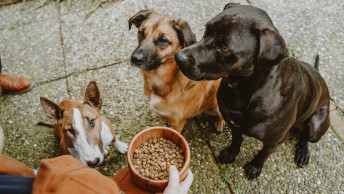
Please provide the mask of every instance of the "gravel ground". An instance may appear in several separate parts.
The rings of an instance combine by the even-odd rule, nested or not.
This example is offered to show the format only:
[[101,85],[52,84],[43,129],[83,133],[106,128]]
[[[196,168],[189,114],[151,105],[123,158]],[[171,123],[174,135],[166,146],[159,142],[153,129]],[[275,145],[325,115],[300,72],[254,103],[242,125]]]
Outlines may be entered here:
[[[93,79],[97,82],[101,91],[103,100],[102,114],[111,120],[117,134],[122,141],[129,142],[136,133],[145,128],[158,125],[168,126],[167,122],[156,116],[149,107],[147,98],[143,92],[142,77],[138,69],[131,67],[128,62],[131,53],[136,46],[136,27],[128,31],[127,19],[140,10],[148,8],[163,13],[173,15],[188,21],[199,40],[202,36],[205,23],[220,12],[228,1],[220,0],[194,2],[190,0],[163,1],[143,0],[126,0],[98,8],[93,14],[89,15],[89,0],[74,0],[71,9],[66,8],[67,1],[62,1],[60,12],[56,9],[54,1],[40,7],[45,0],[29,1],[24,4],[17,4],[0,8],[0,53],[4,67],[4,73],[27,76],[36,82],[34,89],[29,93],[17,96],[8,95],[0,97],[0,122],[5,131],[6,143],[4,154],[16,158],[32,168],[37,168],[41,159],[55,157],[61,154],[51,129],[34,125],[39,121],[48,121],[39,103],[39,97],[44,96],[56,102],[69,98],[82,98],[88,83]],[[267,161],[261,175],[257,180],[249,181],[245,178],[242,166],[252,159],[261,147],[262,143],[247,136],[235,163],[228,165],[217,164],[215,158],[223,148],[231,143],[231,135],[227,125],[223,133],[215,132],[214,123],[212,116],[200,115],[188,120],[182,133],[190,144],[192,155],[191,168],[196,177],[189,193],[251,193],[255,192],[270,193],[343,193],[344,189],[343,146],[331,129],[319,143],[310,145],[312,157],[309,165],[302,169],[296,167],[293,157],[296,140],[291,136]],[[266,0],[262,1],[252,1],[253,5],[263,8],[269,14],[291,49],[299,59],[312,63],[317,52],[320,56],[320,71],[329,85],[332,97],[339,106],[344,107],[343,82],[343,21],[344,9],[342,1],[329,0],[318,2],[311,0],[292,2],[277,0]],[[112,149],[102,165],[96,168],[105,175],[111,176],[126,167],[126,156]]]

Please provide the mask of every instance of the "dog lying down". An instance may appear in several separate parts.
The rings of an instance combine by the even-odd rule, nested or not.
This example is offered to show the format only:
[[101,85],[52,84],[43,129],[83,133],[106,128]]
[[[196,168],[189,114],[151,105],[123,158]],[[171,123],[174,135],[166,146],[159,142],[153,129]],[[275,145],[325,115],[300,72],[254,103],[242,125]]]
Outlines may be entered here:
[[100,115],[99,112],[102,106],[102,100],[100,96],[100,92],[96,83],[97,82],[90,82],[86,90],[84,101],[71,99],[65,100],[58,105],[48,99],[41,97],[40,100],[44,111],[48,116],[53,124],[54,132],[59,141],[61,150],[63,154],[69,154],[76,158],[88,166],[92,167],[100,164],[104,159],[104,155],[108,154],[108,147],[111,142],[116,149],[122,154],[126,153],[128,147],[126,143],[119,141],[115,136],[113,127],[108,119]]
[[219,111],[216,95],[220,80],[195,82],[189,79],[181,73],[175,61],[174,56],[177,51],[196,42],[196,38],[189,26],[185,21],[166,15],[161,14],[148,10],[142,10],[129,19],[129,31],[133,23],[138,29],[138,46],[133,52],[131,56],[131,65],[141,68],[144,81],[144,92],[149,99],[151,108],[160,116],[167,120],[171,123],[171,128],[181,132],[187,119],[193,116],[204,112],[218,117],[215,123],[218,131],[222,131],[225,123],[223,118]]

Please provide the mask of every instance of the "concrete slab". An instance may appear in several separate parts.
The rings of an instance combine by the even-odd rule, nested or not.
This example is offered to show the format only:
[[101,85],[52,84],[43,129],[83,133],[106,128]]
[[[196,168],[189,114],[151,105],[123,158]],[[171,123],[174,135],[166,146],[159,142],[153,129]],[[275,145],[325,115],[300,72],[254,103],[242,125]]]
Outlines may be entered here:
[[[20,26],[24,25],[28,25],[32,23],[41,22],[49,19],[58,18],[58,13],[55,2],[43,0],[38,0],[36,1],[27,1],[24,3],[19,3],[7,6],[0,6],[0,30],[9,29],[14,29]],[[43,6],[42,6],[45,1],[47,3]]]
[[61,80],[34,87],[30,92],[19,95],[5,95],[0,97],[0,109],[1,111],[0,122],[5,134],[5,145],[3,153],[5,155],[10,156],[22,162],[31,168],[38,168],[40,159],[55,157],[61,155],[58,143],[54,136],[53,129],[45,127],[37,126],[36,123],[40,121],[49,121],[42,109],[39,98],[42,96],[47,98],[55,102],[59,102],[67,98],[66,80]]
[[137,45],[136,35],[135,30],[128,32],[128,20],[132,14],[136,13],[136,10],[144,9],[142,4],[133,0],[129,0],[114,4],[105,8],[98,8],[92,15],[87,18],[88,10],[81,11],[76,13],[72,12],[61,17],[62,21],[62,26],[63,42],[65,51],[67,71],[69,73],[82,70],[100,67],[115,63],[129,58],[132,52]]
[[20,26],[15,29],[6,29],[0,32],[0,50],[4,74],[25,76],[34,81],[35,82],[41,82],[59,78],[65,76],[65,70],[63,58],[63,54],[59,32],[59,26],[57,18],[45,21],[34,23],[27,25]]

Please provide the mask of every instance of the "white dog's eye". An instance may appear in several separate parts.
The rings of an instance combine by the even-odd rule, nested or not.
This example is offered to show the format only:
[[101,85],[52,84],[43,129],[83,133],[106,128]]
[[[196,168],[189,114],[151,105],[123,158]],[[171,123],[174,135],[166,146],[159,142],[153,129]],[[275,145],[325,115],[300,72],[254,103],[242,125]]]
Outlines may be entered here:
[[68,129],[68,132],[74,136],[75,136],[75,131],[72,126]]
[[89,123],[92,128],[93,128],[95,123],[95,119],[91,119],[90,121],[89,119]]

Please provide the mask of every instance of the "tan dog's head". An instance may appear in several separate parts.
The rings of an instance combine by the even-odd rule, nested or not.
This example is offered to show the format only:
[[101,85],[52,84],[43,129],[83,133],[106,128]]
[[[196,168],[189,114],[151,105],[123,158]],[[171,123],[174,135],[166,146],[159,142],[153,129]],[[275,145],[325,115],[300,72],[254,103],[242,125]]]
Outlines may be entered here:
[[99,112],[102,106],[102,100],[100,96],[100,92],[95,82],[90,82],[86,90],[84,102],[75,100],[67,100],[63,101],[58,105],[47,99],[41,97],[41,103],[44,111],[48,116],[54,126],[55,133],[60,140],[60,146],[64,154],[70,154],[88,166],[95,166],[101,163],[104,158],[104,148],[109,145],[114,137],[109,128],[102,120]]
[[171,63],[175,64],[174,55],[177,51],[196,42],[196,38],[194,34],[191,30],[187,22],[167,15],[163,15],[149,10],[142,10],[129,19],[129,31],[133,23],[138,29],[138,42],[139,44],[132,54],[131,59],[131,64],[140,68],[146,71],[154,70],[164,63],[171,64]]

